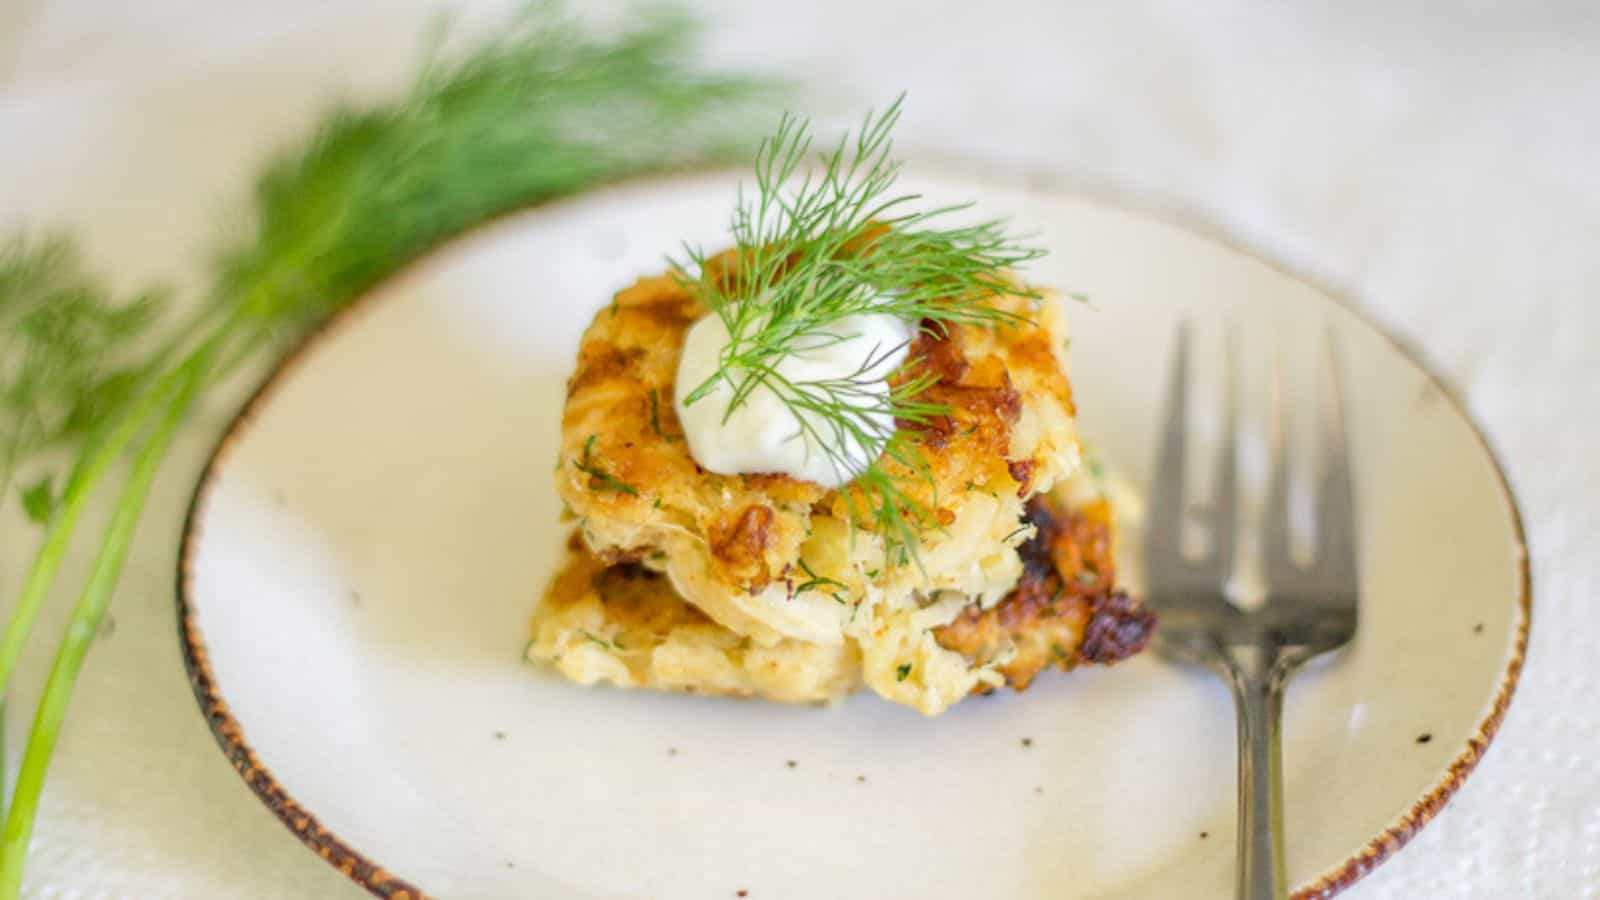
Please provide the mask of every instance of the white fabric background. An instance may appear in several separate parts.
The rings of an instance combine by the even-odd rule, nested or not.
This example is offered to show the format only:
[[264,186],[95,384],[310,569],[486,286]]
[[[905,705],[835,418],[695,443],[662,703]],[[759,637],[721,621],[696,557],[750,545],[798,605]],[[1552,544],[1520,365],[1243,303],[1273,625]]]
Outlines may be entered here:
[[[1528,520],[1536,584],[1535,623],[1527,671],[1500,736],[1476,776],[1410,847],[1347,895],[1353,898],[1600,898],[1600,664],[1596,663],[1600,519],[1600,374],[1592,345],[1600,335],[1600,6],[1569,4],[1345,3],[1317,12],[1281,4],[1128,2],[1087,8],[1059,2],[891,3],[846,0],[782,3],[703,2],[715,60],[780,69],[813,86],[819,108],[853,111],[910,90],[901,142],[947,155],[1061,171],[1184,209],[1349,292],[1456,385],[1502,455]],[[96,264],[127,286],[157,277],[192,284],[197,257],[267,151],[297,136],[328,97],[391,90],[408,73],[434,2],[325,0],[12,0],[0,6],[0,226],[61,224],[83,233]],[[359,893],[295,842],[239,782],[216,749],[185,683],[174,636],[171,584],[179,516],[210,437],[231,403],[222,397],[193,425],[164,473],[113,610],[117,630],[90,657],[52,773],[31,863],[29,897],[350,898]],[[11,507],[0,520],[0,596],[10,599],[35,536]],[[13,766],[48,656],[41,640],[22,671],[6,749]],[[59,607],[42,619],[41,638],[59,631]]]

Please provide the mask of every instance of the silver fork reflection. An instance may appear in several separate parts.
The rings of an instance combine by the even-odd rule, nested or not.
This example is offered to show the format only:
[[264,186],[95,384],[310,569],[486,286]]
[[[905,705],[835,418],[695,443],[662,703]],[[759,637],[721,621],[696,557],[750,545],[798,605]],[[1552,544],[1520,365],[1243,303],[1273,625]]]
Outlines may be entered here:
[[1265,590],[1260,602],[1244,608],[1231,601],[1225,589],[1237,563],[1239,520],[1236,419],[1231,353],[1223,401],[1223,448],[1212,500],[1202,516],[1210,547],[1198,557],[1183,553],[1183,524],[1191,519],[1185,465],[1189,441],[1188,412],[1191,340],[1187,324],[1179,332],[1167,401],[1165,425],[1149,507],[1145,541],[1149,603],[1161,616],[1156,638],[1158,653],[1218,671],[1231,687],[1237,710],[1238,770],[1238,840],[1237,895],[1242,900],[1265,900],[1285,895],[1280,723],[1285,684],[1290,674],[1308,659],[1346,644],[1356,631],[1358,583],[1352,483],[1339,374],[1330,336],[1328,365],[1333,396],[1320,418],[1320,484],[1315,505],[1315,538],[1309,562],[1294,558],[1286,441],[1277,439],[1261,536]]

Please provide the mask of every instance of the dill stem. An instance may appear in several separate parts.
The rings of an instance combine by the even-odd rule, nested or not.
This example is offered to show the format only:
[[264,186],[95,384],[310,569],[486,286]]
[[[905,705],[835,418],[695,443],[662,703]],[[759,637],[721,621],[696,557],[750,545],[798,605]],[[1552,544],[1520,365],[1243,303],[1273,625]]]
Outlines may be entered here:
[[161,462],[187,412],[204,384],[220,341],[214,338],[173,369],[153,395],[170,400],[147,444],[141,449],[108,525],[89,578],[75,606],[39,702],[0,843],[0,900],[15,900],[20,893],[24,859],[33,828],[49,761],[58,740],[72,689],[103,618],[129,550],[133,536]]
[[77,523],[97,484],[181,379],[182,368],[173,368],[135,403],[124,408],[102,438],[90,447],[74,467],[57,512],[50,520],[0,644],[0,697],[4,697],[38,613],[63,560]]
[[[229,336],[241,320],[237,312],[227,318],[181,362],[161,373],[161,366],[217,316],[206,311],[190,320],[156,352],[144,377],[152,382],[135,402],[123,406],[77,459],[64,486],[61,501],[47,525],[45,535],[29,567],[28,574],[0,644],[0,719],[3,715],[10,682],[43,603],[53,583],[82,513],[100,480],[186,376],[186,368]],[[4,808],[3,792],[0,788],[0,812]]]

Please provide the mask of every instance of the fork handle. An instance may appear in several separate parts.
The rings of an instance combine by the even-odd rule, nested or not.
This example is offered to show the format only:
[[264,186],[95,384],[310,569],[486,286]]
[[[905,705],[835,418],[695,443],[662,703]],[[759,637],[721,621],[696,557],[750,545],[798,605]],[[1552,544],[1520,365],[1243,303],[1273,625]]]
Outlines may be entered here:
[[1237,842],[1237,899],[1242,900],[1280,900],[1286,895],[1282,807],[1281,718],[1287,669],[1275,653],[1262,647],[1233,648],[1230,676],[1237,712],[1239,828]]

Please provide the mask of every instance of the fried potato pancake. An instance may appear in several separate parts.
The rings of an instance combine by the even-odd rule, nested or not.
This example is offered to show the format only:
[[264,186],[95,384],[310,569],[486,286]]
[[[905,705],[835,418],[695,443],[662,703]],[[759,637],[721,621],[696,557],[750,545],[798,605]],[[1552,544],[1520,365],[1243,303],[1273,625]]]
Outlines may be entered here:
[[[719,475],[702,470],[690,456],[673,404],[675,378],[686,330],[706,312],[687,287],[668,275],[639,280],[598,313],[582,339],[563,414],[556,488],[600,564],[639,563],[669,579],[675,593],[722,627],[760,647],[776,648],[786,641],[844,647],[857,601],[866,600],[872,610],[915,612],[920,599],[951,591],[992,607],[1024,574],[1018,547],[1027,536],[1026,502],[1079,470],[1081,457],[1065,363],[1065,325],[1058,299],[1002,295],[985,302],[1029,317],[1025,326],[923,328],[897,380],[931,372],[938,380],[921,399],[947,406],[951,414],[912,428],[928,464],[927,478],[903,478],[904,490],[937,520],[923,535],[916,561],[881,544],[850,486],[834,491],[781,474]],[[733,277],[726,253],[707,277]]]

